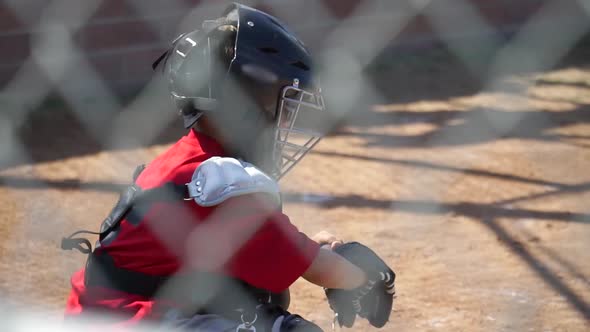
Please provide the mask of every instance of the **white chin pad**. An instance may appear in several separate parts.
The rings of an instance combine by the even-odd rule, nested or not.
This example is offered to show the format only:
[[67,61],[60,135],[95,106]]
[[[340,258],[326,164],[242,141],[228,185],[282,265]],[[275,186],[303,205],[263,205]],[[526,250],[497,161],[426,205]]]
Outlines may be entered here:
[[255,193],[267,193],[280,206],[280,196],[278,183],[270,177],[250,163],[227,157],[213,157],[200,164],[193,174],[191,182],[187,184],[189,195],[198,205],[207,207],[218,205],[232,197]]

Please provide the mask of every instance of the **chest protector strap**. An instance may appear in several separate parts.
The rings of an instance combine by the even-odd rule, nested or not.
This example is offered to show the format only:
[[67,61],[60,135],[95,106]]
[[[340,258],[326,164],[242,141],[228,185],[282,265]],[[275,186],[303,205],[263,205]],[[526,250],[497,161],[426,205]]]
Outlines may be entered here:
[[121,222],[136,204],[142,204],[160,201],[177,201],[185,199],[190,199],[188,196],[188,190],[186,185],[178,185],[171,182],[155,188],[144,190],[134,183],[137,178],[145,168],[145,165],[141,165],[136,168],[133,177],[133,183],[122,192],[117,203],[103,222],[99,232],[94,232],[86,230],[82,230],[75,232],[61,241],[61,249],[68,250],[76,249],[83,253],[88,254],[92,253],[92,246],[89,240],[85,238],[73,237],[79,234],[88,234],[99,235],[99,241],[101,241],[120,225]]

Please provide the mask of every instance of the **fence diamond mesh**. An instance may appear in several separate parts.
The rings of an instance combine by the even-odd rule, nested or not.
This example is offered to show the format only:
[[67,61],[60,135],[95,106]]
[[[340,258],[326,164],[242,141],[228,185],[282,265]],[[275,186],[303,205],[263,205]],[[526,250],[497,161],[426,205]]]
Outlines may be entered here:
[[[508,330],[581,331],[590,328],[589,172],[590,43],[590,4],[583,0],[478,1],[474,0],[414,0],[302,1],[264,0],[243,3],[270,12],[290,27],[312,48],[334,130],[281,182],[285,212],[302,231],[310,235],[326,228],[346,240],[363,241],[380,253],[398,274],[398,295],[387,330]],[[58,250],[60,238],[82,227],[96,231],[138,164],[148,163],[184,134],[161,74],[148,67],[179,33],[197,28],[202,20],[217,17],[229,2],[217,1],[3,0],[0,5],[0,215],[3,242],[0,246],[0,305],[4,305],[2,326],[13,331],[62,327],[58,321],[68,293],[70,275],[83,266],[85,256]],[[211,269],[223,266],[257,231],[264,218],[252,222],[239,241],[223,241],[231,215],[238,212],[230,204],[201,225],[153,225],[152,230],[172,254],[190,259],[205,259]],[[293,285],[291,310],[329,330],[332,315],[321,289],[299,280]],[[186,288],[181,270],[176,278],[170,278],[158,296]],[[179,246],[170,227],[190,236],[187,246]],[[352,330],[372,330],[366,322],[359,322]],[[216,284],[197,289],[204,297]],[[235,297],[247,297],[236,288]]]

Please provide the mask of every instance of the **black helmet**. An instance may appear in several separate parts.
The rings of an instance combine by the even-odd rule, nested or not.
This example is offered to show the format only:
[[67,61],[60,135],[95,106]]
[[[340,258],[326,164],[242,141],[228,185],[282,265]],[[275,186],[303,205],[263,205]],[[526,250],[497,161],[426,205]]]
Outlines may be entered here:
[[231,141],[236,154],[266,170],[277,178],[281,177],[317,143],[322,135],[317,125],[325,113],[323,101],[318,83],[314,79],[310,54],[301,41],[275,18],[261,11],[239,4],[233,4],[226,9],[221,18],[203,22],[202,29],[183,34],[174,41],[172,47],[154,63],[154,68],[163,60],[171,95],[183,117],[186,129],[192,127],[202,115],[207,114]]

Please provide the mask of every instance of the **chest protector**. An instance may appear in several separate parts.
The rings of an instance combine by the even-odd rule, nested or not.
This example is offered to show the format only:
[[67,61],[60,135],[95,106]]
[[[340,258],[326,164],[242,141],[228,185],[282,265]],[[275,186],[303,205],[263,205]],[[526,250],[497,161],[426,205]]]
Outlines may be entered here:
[[[198,205],[206,207],[216,206],[233,197],[255,193],[265,193],[281,210],[281,201],[278,183],[251,164],[237,159],[224,157],[213,157],[200,164],[194,172],[191,181],[185,184],[177,184],[169,182],[157,187],[143,190],[135,182],[145,168],[145,164],[138,166],[133,175],[133,183],[122,192],[115,206],[101,224],[99,232],[93,232],[84,230],[75,232],[68,237],[62,239],[61,248],[65,250],[76,249],[89,255],[86,267],[86,278],[85,282],[87,286],[101,286],[147,297],[152,297],[170,276],[154,276],[119,268],[115,265],[113,260],[104,250],[99,252],[93,248],[88,238],[74,237],[79,234],[94,234],[99,236],[96,248],[111,241],[115,236],[117,230],[133,208],[139,205],[146,206],[158,202],[192,200]],[[257,298],[272,296],[267,291],[257,294],[258,290],[254,290]],[[195,280],[195,274],[186,277],[188,283]],[[211,275],[205,276],[201,274],[200,278],[211,278]],[[217,274],[214,279],[221,279]]]

